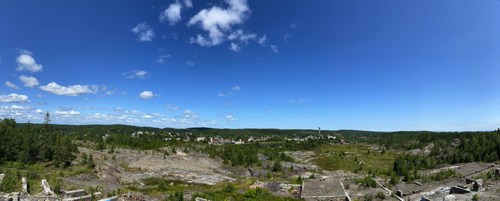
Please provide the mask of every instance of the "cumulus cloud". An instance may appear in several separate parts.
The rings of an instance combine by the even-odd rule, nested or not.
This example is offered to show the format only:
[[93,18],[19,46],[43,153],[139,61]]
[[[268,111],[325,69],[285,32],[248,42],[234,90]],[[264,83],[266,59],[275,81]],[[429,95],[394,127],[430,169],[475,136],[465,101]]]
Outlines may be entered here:
[[133,71],[131,71],[123,73],[123,75],[130,79],[136,78],[140,78],[145,79],[150,77],[151,75],[151,74],[145,71],[139,70],[141,71],[135,70]]
[[40,109],[39,109],[35,112],[38,114],[43,114],[44,112]]
[[270,45],[271,50],[276,53],[278,53],[278,51],[277,46],[273,45]]
[[5,84],[6,86],[12,89],[19,89],[19,87],[18,87],[14,84],[8,81],[6,81]]
[[267,37],[266,39],[266,35],[263,35],[262,37],[258,39],[258,43],[263,46],[266,46],[265,41],[266,43]]
[[101,110],[101,108],[93,107],[89,106],[85,106],[85,108],[90,109],[97,110]]
[[158,55],[157,62],[163,64],[165,62],[165,58],[167,58],[171,56],[169,55],[160,55],[159,57]]
[[[181,14],[182,5],[178,2],[175,3],[171,4],[170,5],[170,6],[161,13],[159,18],[160,22],[164,22],[168,21],[171,26],[175,25],[176,24],[182,19]],[[192,7],[192,2],[191,5]]]
[[56,82],[52,82],[45,86],[40,86],[39,88],[45,91],[58,95],[74,96],[78,96],[90,93],[97,93],[98,87],[94,85],[92,87],[93,91],[89,89],[88,85],[74,85],[66,87],[58,85]]
[[179,110],[182,108],[174,107],[167,107],[163,109],[170,110]]
[[37,97],[41,98],[45,97],[45,95],[36,94]]
[[144,100],[151,98],[151,99],[155,97],[153,96],[162,96],[158,94],[154,94],[150,91],[144,91],[139,94],[141,98],[146,99]]
[[193,66],[196,64],[194,62],[188,61],[184,63],[188,64],[187,65]]
[[208,9],[204,9],[199,12],[188,21],[188,26],[192,26],[196,25],[208,33],[208,38],[199,34],[195,37],[190,38],[190,43],[196,43],[202,46],[208,47],[218,45],[222,43],[225,39],[228,32],[231,32],[231,27],[234,25],[242,24],[245,20],[250,14],[250,10],[247,4],[246,0],[226,0],[226,2],[230,6],[227,8],[223,8],[215,6]]
[[239,86],[236,86],[231,88],[233,91],[239,91],[241,88]]
[[28,77],[24,75],[18,77],[21,82],[23,82],[25,87],[29,87],[33,88],[34,86],[38,86],[39,84],[38,80],[34,77],[32,76]]
[[234,43],[231,43],[230,48],[229,49],[235,52],[240,52],[241,51],[241,47]]
[[148,115],[144,115],[143,117],[142,115],[142,118],[147,119],[152,119],[152,116]]
[[152,37],[153,39],[155,37],[155,33],[151,27],[144,22],[145,23],[140,23],[135,27],[131,30],[134,33],[138,35],[138,36],[137,40],[141,42],[148,41],[152,41]]
[[184,112],[183,110],[183,114],[188,115],[195,115],[198,113],[189,110],[185,110]]
[[12,103],[23,102],[28,100],[28,96],[24,95],[20,95],[13,93],[12,94],[6,95],[0,95],[0,102],[5,103]]
[[18,71],[22,71],[27,70],[31,72],[32,73],[40,71],[42,71],[42,67],[43,68],[41,64],[37,64],[35,60],[32,56],[33,56],[31,52],[26,50],[20,50],[20,55],[21,56],[17,57],[16,62],[18,63],[18,67],[15,69]]

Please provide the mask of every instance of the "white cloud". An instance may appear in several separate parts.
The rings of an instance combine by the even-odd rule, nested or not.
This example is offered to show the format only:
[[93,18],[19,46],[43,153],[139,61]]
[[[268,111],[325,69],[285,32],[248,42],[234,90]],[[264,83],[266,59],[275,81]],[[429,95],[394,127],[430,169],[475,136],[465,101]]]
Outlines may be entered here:
[[289,34],[285,34],[284,37],[284,41],[287,42],[288,38],[292,35]]
[[151,27],[144,22],[145,23],[140,23],[135,27],[131,30],[134,33],[139,35],[137,40],[141,42],[147,41],[151,41],[153,40],[151,39],[155,37],[155,33]]
[[38,114],[43,114],[44,112],[40,109],[39,109],[35,112]]
[[234,90],[232,91],[239,91],[241,88],[238,86],[236,86],[230,89]]
[[166,22],[167,20],[169,21],[169,25],[173,26],[174,25],[182,19],[181,14],[182,5],[178,2],[171,4],[170,5],[170,6],[161,13],[159,18],[160,22]]
[[146,99],[144,100],[151,98],[155,97],[153,96],[159,96],[156,94],[154,94],[150,91],[143,91],[143,92],[139,94],[141,98]]
[[262,46],[266,46],[265,41],[266,43],[267,37],[266,39],[266,35],[263,35],[262,37],[258,39],[258,43],[262,45]]
[[40,86],[39,88],[45,91],[58,95],[74,96],[78,96],[90,93],[97,93],[98,87],[94,85],[91,87],[95,90],[94,91],[90,90],[88,86],[89,85],[74,85],[66,87],[58,85],[56,82],[52,82],[45,86]]
[[190,42],[199,44],[200,46],[204,46],[208,47],[218,45],[222,43],[225,39],[226,33],[231,31],[231,26],[243,23],[245,19],[249,16],[250,10],[247,4],[246,0],[225,0],[230,6],[226,9],[220,7],[214,6],[208,9],[204,9],[199,12],[188,21],[188,26],[197,25],[202,29],[208,32],[208,39],[207,39],[199,33],[196,38],[192,37]]
[[7,106],[0,106],[0,110],[5,110],[3,111],[10,110],[34,110],[37,108],[26,106],[26,107],[14,105],[10,106],[11,107]]
[[142,115],[142,118],[147,119],[152,119],[152,116],[148,115],[144,115],[143,117]]
[[0,102],[5,103],[13,103],[26,101],[28,100],[28,96],[24,95],[20,95],[13,93],[12,94],[6,95],[0,95]]
[[237,104],[234,103],[231,103],[227,104],[222,105],[225,107],[229,106],[233,106]]
[[19,89],[19,87],[18,87],[14,84],[8,81],[6,81],[5,84],[6,86],[12,89]]
[[40,71],[42,71],[42,67],[43,68],[41,64],[37,64],[35,60],[32,56],[32,54],[30,51],[24,50],[20,50],[20,55],[21,56],[17,57],[16,61],[18,64],[18,68],[15,69],[18,71],[22,71],[27,70],[31,72],[32,73]]
[[219,96],[222,97],[233,95],[231,92],[227,94],[225,94],[219,93]]
[[188,7],[193,7],[193,5],[192,0],[184,0],[184,2],[187,8]]
[[278,51],[277,46],[273,45],[270,45],[271,50],[276,53],[278,53]]
[[256,38],[256,34],[246,34],[242,32],[244,31],[240,29],[230,34],[227,38],[227,39],[232,40],[238,39],[242,42],[246,44],[248,44],[248,40],[252,39],[252,40]]
[[34,86],[38,86],[39,84],[38,80],[34,77],[33,76],[29,77],[28,77],[24,75],[18,77],[21,82],[23,82],[25,87],[29,87],[33,88]]
[[101,110],[101,108],[93,107],[89,106],[85,106],[85,108],[90,109],[97,110]]
[[226,121],[234,121],[239,120],[230,115],[229,115],[225,117]]
[[241,49],[237,44],[233,43],[232,42],[229,49],[236,52],[240,52],[241,50]]
[[113,110],[109,107],[106,107],[107,110]]
[[45,97],[45,95],[36,94],[37,97],[41,98]]
[[149,115],[159,117],[164,117],[166,116],[158,113],[153,113],[151,114],[147,114]]
[[120,94],[122,95],[126,95],[127,93],[127,91],[124,91]]
[[295,24],[291,24],[290,27],[294,29],[296,29],[298,26]]
[[184,63],[188,64],[187,65],[193,66],[196,64],[194,62],[188,61]]
[[170,110],[179,110],[182,108],[174,107],[167,107],[163,109]]
[[136,70],[127,72],[123,73],[124,76],[126,76],[126,78],[132,79],[138,77],[136,78],[140,78],[145,79],[150,77],[151,75],[151,74],[145,71],[141,71]]
[[69,111],[56,111],[55,114],[56,115],[68,116],[71,115],[80,115],[80,112],[71,110]]
[[300,115],[303,117],[310,117],[310,115]]
[[171,56],[169,55],[161,55],[159,56],[158,57],[157,62],[163,64],[165,62],[165,58],[167,58]]
[[111,95],[115,93],[114,91],[108,91],[107,90],[106,95]]
[[183,110],[183,114],[188,115],[195,115],[198,113],[189,110],[185,110],[184,112]]
[[[297,98],[299,99],[295,100],[290,100],[289,102],[293,103],[297,102],[302,103],[306,101],[306,99]],[[307,102],[309,102],[313,100],[307,99]]]

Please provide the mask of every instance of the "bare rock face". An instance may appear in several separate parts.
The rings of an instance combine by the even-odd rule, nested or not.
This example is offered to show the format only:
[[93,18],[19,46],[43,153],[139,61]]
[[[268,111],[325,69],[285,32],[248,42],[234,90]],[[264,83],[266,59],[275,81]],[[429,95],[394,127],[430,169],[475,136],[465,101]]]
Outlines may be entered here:
[[457,200],[455,196],[453,195],[448,195],[442,200],[445,201],[456,201]]

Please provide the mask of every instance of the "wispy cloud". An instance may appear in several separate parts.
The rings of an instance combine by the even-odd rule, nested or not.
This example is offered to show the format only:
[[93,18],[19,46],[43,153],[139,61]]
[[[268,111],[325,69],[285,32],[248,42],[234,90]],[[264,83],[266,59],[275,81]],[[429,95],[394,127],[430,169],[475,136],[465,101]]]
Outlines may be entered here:
[[234,103],[231,103],[227,104],[222,105],[225,107],[229,106],[233,106],[237,104]]
[[101,108],[88,106],[85,106],[85,108],[95,110],[101,110]]
[[236,86],[231,88],[233,91],[239,91],[241,88],[239,86]]
[[271,50],[275,53],[279,53],[278,48],[277,50],[277,46],[273,45],[270,45]]
[[19,89],[19,87],[18,87],[14,84],[8,81],[6,81],[5,84],[6,86],[12,89]]
[[123,75],[130,79],[136,78],[140,78],[145,79],[151,77],[151,74],[145,71],[141,70],[140,71],[138,70],[133,70],[135,71],[131,71],[123,73]]
[[266,35],[263,35],[262,37],[258,39],[258,43],[263,46],[266,46],[265,41],[266,43],[267,37],[266,39]]
[[135,27],[131,30],[134,33],[138,35],[138,36],[137,40],[141,42],[150,41],[155,37],[155,33],[151,27],[144,22],[145,23],[140,23]]
[[195,63],[191,61],[187,61],[185,62],[187,65],[194,66],[195,64]]
[[161,64],[163,64],[165,62],[165,58],[169,58],[171,56],[169,55],[161,55],[157,57],[157,62]]
[[225,94],[219,93],[220,98],[221,97],[224,97],[229,96],[234,94],[230,92],[231,93]]

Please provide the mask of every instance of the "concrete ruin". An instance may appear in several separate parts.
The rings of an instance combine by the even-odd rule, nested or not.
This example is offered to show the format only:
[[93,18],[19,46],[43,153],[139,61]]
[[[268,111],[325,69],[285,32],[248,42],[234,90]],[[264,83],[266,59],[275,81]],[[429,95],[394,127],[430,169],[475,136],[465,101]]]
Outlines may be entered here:
[[84,195],[85,193],[84,189],[80,189],[76,190],[68,191],[63,191],[63,194],[62,192],[61,197],[68,198],[76,197],[80,197]]
[[0,174],[0,188],[2,186],[2,182],[4,177],[4,174]]
[[28,194],[28,187],[26,178],[23,177],[22,180],[22,191],[24,194]]
[[479,179],[475,181],[473,185],[473,189],[474,191],[478,191],[482,189],[483,189],[486,184],[482,179]]
[[308,200],[350,200],[342,185],[339,180],[331,178],[327,178],[323,179],[307,179],[303,181],[301,192],[301,198]]
[[450,190],[449,194],[463,194],[470,193],[470,190],[468,189],[463,188],[456,186],[458,187],[451,187]]
[[49,185],[46,179],[43,179],[41,183],[41,185],[43,189],[43,194],[46,195],[52,195],[53,197],[57,197],[57,195],[51,190]]

